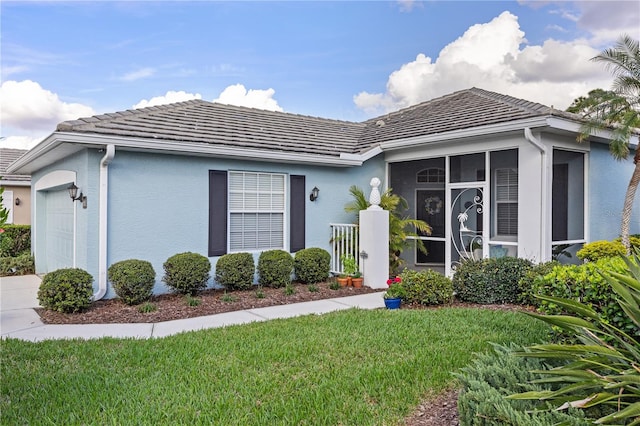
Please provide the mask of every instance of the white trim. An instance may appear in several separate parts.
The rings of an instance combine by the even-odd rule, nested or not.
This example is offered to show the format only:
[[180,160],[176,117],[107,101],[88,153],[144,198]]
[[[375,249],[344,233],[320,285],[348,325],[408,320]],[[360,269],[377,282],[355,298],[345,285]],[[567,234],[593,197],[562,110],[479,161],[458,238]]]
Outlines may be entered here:
[[31,181],[22,181],[10,180],[0,179],[0,182],[3,187],[13,186],[26,187],[30,187],[31,185]]
[[[221,158],[250,159],[254,161],[277,161],[286,163],[307,164],[320,164],[339,167],[359,166],[367,159],[378,154],[375,148],[362,155],[343,156],[319,155],[300,153],[279,152],[223,146],[189,142],[139,138],[126,138],[107,135],[81,134],[65,132],[54,132],[35,147],[26,153],[7,169],[8,174],[20,172],[31,173],[43,165],[29,165],[42,156],[65,144],[75,145],[69,151],[59,154],[61,158],[78,149],[84,148],[101,148],[105,145],[113,145],[125,150],[141,150],[155,152],[173,153],[180,155],[191,155],[213,156]],[[54,154],[53,160],[58,159]]]
[[2,192],[3,198],[2,206],[8,211],[8,216],[6,222],[8,224],[13,224],[13,215],[14,205],[13,190],[4,190],[3,194]]

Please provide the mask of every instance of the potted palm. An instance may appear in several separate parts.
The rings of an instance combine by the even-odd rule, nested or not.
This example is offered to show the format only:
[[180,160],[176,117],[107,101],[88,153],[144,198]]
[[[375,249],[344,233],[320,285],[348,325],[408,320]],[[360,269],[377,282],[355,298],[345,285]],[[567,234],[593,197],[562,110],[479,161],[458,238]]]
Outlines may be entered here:
[[406,289],[402,285],[402,281],[400,277],[396,277],[387,280],[388,289],[383,296],[385,305],[388,309],[396,309],[400,308],[402,298],[406,296]]
[[362,274],[360,271],[356,271],[352,276],[352,283],[353,287],[357,288],[361,288],[363,285],[363,279]]

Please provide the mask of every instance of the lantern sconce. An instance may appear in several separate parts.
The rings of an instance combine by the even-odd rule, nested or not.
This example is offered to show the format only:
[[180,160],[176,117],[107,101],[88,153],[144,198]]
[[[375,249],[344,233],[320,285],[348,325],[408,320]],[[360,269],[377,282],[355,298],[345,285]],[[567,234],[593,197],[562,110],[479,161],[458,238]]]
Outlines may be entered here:
[[21,204],[21,201],[19,197],[16,197],[15,201],[15,205],[18,206]]
[[314,188],[312,189],[309,197],[310,201],[314,202],[318,197],[319,193],[319,189],[318,188],[314,186]]
[[78,187],[73,183],[72,182],[68,188],[67,188],[69,192],[70,198],[74,201],[81,201],[82,203],[83,208],[86,209],[87,207],[87,197],[82,194],[81,190],[79,195],[77,195],[78,191]]

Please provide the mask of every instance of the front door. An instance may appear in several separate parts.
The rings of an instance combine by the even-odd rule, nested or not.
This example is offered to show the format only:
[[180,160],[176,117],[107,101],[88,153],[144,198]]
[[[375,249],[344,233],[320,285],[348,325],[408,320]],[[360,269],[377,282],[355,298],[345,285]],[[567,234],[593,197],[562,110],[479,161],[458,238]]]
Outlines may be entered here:
[[445,191],[442,189],[430,189],[426,190],[417,190],[416,199],[416,219],[424,221],[430,225],[432,229],[431,235],[425,235],[420,232],[419,237],[423,242],[427,251],[427,255],[419,250],[416,250],[416,264],[423,265],[444,265],[445,261],[445,243],[446,239],[445,228],[446,209],[445,198]]
[[457,265],[464,260],[471,259],[477,260],[483,257],[483,250],[488,240],[485,212],[485,198],[486,188],[483,184],[467,185],[458,184],[449,188],[451,204],[449,220],[450,234],[450,248],[447,272],[455,270]]

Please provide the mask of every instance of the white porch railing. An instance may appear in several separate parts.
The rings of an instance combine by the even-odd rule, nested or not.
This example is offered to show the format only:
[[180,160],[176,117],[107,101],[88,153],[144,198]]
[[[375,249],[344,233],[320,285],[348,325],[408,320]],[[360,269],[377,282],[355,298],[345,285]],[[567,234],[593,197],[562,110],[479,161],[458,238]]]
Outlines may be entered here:
[[350,255],[354,257],[359,270],[360,261],[359,256],[359,242],[358,225],[350,224],[339,224],[331,223],[331,240],[330,240],[332,247],[331,253],[332,257],[331,262],[331,273],[335,274],[339,274],[343,273],[343,266],[341,261],[342,257]]

